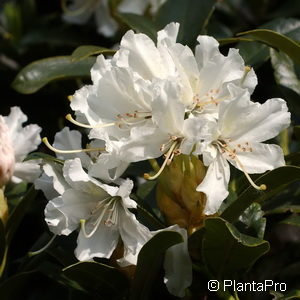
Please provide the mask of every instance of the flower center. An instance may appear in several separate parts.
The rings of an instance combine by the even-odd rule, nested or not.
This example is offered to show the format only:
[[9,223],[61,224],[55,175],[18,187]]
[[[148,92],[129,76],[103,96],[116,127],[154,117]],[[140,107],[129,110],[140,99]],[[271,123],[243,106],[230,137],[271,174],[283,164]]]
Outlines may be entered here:
[[110,196],[100,201],[96,206],[91,212],[91,217],[98,215],[98,216],[94,222],[90,222],[89,226],[90,225],[92,225],[92,229],[90,233],[87,233],[85,223],[86,225],[86,220],[81,218],[80,222],[83,233],[86,238],[90,238],[97,230],[101,223],[102,223],[109,227],[117,224],[119,215],[119,210],[118,206],[120,205],[120,197],[118,196],[112,197]]

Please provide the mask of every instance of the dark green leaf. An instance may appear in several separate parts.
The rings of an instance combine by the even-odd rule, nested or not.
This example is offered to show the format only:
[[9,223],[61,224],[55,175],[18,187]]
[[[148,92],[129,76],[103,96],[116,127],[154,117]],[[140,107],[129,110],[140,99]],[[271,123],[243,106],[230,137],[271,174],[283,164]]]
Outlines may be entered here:
[[14,209],[10,215],[8,219],[7,226],[6,224],[7,243],[10,244],[11,238],[12,240],[14,234],[21,222],[24,216],[32,204],[38,192],[34,189],[33,185],[28,191],[26,195],[24,196],[20,202]]
[[154,189],[156,185],[156,181],[146,181],[146,182],[142,184],[138,187],[136,195],[140,198],[142,199],[146,198],[149,193]]
[[253,40],[262,42],[276,49],[280,50],[285,53],[292,59],[299,64],[300,64],[300,46],[293,40],[284,35],[268,29],[257,29],[255,30],[254,30],[243,32],[236,35],[240,36],[244,36],[248,37]]
[[229,207],[225,209],[221,216],[223,218],[230,222],[235,221],[244,211],[244,210],[254,202],[258,202],[260,203],[266,200],[275,195],[280,191],[284,189],[287,185],[296,181],[300,180],[300,167],[292,166],[284,166],[268,172],[262,175],[255,180],[256,185],[266,184],[267,188],[265,191],[258,191],[251,186],[245,189],[239,196]]
[[90,77],[90,70],[95,62],[95,58],[89,57],[89,58],[74,62],[70,56],[62,56],[58,57],[53,57],[39,60],[32,63],[28,65],[19,72],[13,82],[12,87],[16,90],[21,93],[26,94],[34,93],[47,84],[52,81],[70,78],[86,77]]
[[32,285],[34,282],[38,282],[39,278],[38,274],[35,272],[24,272],[11,277],[3,282],[0,286],[0,290],[1,300],[15,300],[26,299],[25,297],[24,299],[24,294],[28,291],[28,287]]
[[157,234],[144,245],[139,254],[138,259],[137,266],[133,283],[132,282],[131,300],[144,300],[151,299],[150,291],[154,288],[153,285],[155,279],[161,267],[164,256],[167,249],[176,244],[183,242],[183,238],[179,233],[170,231],[164,231]]
[[269,242],[242,234],[231,224],[220,218],[207,218],[205,221],[205,232],[203,240],[203,245],[202,252],[204,261],[209,271],[214,277],[219,279],[224,278],[232,278],[236,272],[246,270],[253,265],[255,261],[269,250]]
[[[240,53],[248,65],[254,65],[258,66],[269,59],[269,51],[268,46],[261,43],[255,42],[247,43],[249,42],[243,42],[238,44],[238,48],[240,49]],[[285,19],[276,19],[269,22],[260,26],[259,28],[264,29],[269,29],[285,35],[294,40],[299,41],[300,39],[300,21],[296,19]]]
[[152,20],[144,16],[142,16],[130,13],[118,13],[117,16],[120,20],[134,30],[139,33],[143,33],[150,37],[153,41],[156,41],[157,35],[157,27],[153,22]]
[[71,57],[73,61],[78,61],[86,58],[90,56],[102,54],[112,55],[117,51],[109,49],[106,48],[93,45],[82,45],[84,46],[80,46],[77,48],[72,52]]
[[294,126],[293,131],[293,133],[298,141],[300,141],[300,126]]
[[106,299],[122,299],[126,293],[128,289],[128,281],[126,277],[120,271],[115,268],[102,264],[95,262],[80,262],[63,269],[63,274],[70,279],[75,281],[81,286],[92,293],[97,293],[97,295],[105,297],[110,297]]
[[300,216],[299,216],[293,215],[295,216],[291,216],[281,221],[280,223],[296,226],[300,226]]
[[5,231],[3,223],[1,219],[0,220],[0,278],[1,276],[1,270],[5,268],[4,267],[5,262],[4,262],[6,254],[7,248],[5,235]]
[[216,2],[215,0],[208,0],[204,1],[194,0],[168,0],[160,9],[157,14],[156,22],[159,28],[162,28],[171,22],[180,22],[180,29],[178,37],[178,41],[184,44],[186,44],[192,47],[196,44],[196,39],[199,34],[204,33],[205,29],[214,10]]
[[3,22],[4,27],[9,34],[10,34],[12,39],[17,41],[20,37],[22,32],[22,23],[21,10],[19,5],[13,2],[6,2],[3,8]]
[[243,232],[249,235],[259,237],[257,238],[263,239],[265,230],[266,222],[266,218],[262,217],[264,216],[264,212],[261,210],[261,206],[257,203],[252,203],[244,212],[239,218],[239,221],[243,224],[242,229],[243,227]]

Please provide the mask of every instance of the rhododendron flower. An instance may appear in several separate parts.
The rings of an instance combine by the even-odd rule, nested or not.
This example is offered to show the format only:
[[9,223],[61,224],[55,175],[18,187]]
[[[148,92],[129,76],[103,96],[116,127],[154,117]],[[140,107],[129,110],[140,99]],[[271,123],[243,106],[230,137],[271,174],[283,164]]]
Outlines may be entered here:
[[207,197],[207,201],[205,209],[205,214],[212,214],[217,211],[221,203],[228,196],[228,184],[230,177],[230,173],[229,162],[244,173],[253,187],[259,190],[267,189],[265,185],[257,186],[252,180],[248,174],[257,173],[261,173],[285,165],[282,149],[278,145],[261,143],[275,137],[282,130],[288,127],[290,123],[290,115],[284,100],[277,98],[268,100],[263,104],[251,102],[249,92],[244,90],[236,94],[236,99],[230,102],[226,101],[220,103],[219,118],[215,123],[215,127],[211,129],[211,137],[202,143],[198,153],[203,155],[203,162],[208,168],[207,173],[203,181],[197,188],[197,190],[205,193]]
[[40,168],[37,161],[23,161],[30,152],[36,150],[41,141],[40,134],[41,129],[38,125],[32,124],[22,127],[22,124],[27,121],[27,116],[21,111],[19,107],[11,107],[11,113],[7,116],[0,116],[0,153],[1,151],[0,160],[0,186],[4,185],[10,180],[15,183],[18,183],[24,180],[28,182],[32,182],[40,175]]
[[49,201],[45,209],[46,222],[53,233],[59,235],[68,235],[76,229],[80,229],[75,250],[76,257],[80,260],[87,260],[97,257],[109,258],[118,244],[119,236],[122,240],[124,245],[124,257],[118,260],[120,266],[136,265],[139,252],[145,243],[149,241],[157,232],[173,230],[180,233],[183,239],[182,243],[172,246],[167,250],[164,263],[165,272],[165,282],[170,293],[179,296],[184,296],[184,290],[191,284],[192,276],[192,266],[187,247],[187,230],[175,226],[152,232],[138,221],[133,213],[128,210],[137,206],[136,202],[129,198],[133,185],[132,180],[119,180],[120,186],[113,186],[101,183],[88,175],[83,169],[79,158],[71,160],[67,160],[63,166],[53,163],[44,164],[44,174],[34,182],[37,189],[42,189]]

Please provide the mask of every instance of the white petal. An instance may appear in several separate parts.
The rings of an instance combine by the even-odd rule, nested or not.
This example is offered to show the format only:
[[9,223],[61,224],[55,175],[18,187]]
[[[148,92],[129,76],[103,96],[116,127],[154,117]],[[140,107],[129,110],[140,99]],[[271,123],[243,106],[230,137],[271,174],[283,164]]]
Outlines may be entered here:
[[63,176],[62,167],[61,165],[54,163],[48,163],[43,166],[43,169],[46,175],[51,178],[54,190],[61,195],[70,187],[66,181]]
[[130,212],[126,209],[120,210],[119,215],[119,231],[124,244],[124,257],[117,262],[122,266],[126,266],[132,264],[137,264],[137,257],[141,248],[142,248],[145,243],[149,240],[151,235],[149,229],[137,221],[133,213]]
[[160,45],[164,45],[169,46],[176,43],[177,35],[178,37],[179,28],[180,24],[178,23],[173,22],[168,24],[167,24],[164,29],[160,30],[157,34],[157,40],[158,48]]
[[90,176],[84,171],[82,167],[81,162],[77,157],[73,160],[66,160],[63,168],[63,172],[65,179],[72,188],[81,192],[84,192],[92,196],[98,197],[99,200],[107,197],[107,193],[104,189],[104,185]]
[[125,49],[129,51],[128,62],[130,67],[143,77],[144,79],[148,79],[150,80],[154,77],[162,78],[166,76],[166,72],[164,66],[164,64],[160,56],[160,54],[153,41],[147,36],[143,34],[134,34],[134,32],[130,30],[123,37],[121,41],[121,49]]
[[60,209],[63,205],[63,201],[61,196],[55,198],[46,205],[44,213],[45,213],[45,220],[49,228],[49,230],[55,234],[60,235],[69,235],[77,226],[77,225],[73,227],[69,228],[67,224],[67,218],[64,214]]
[[286,103],[284,100],[276,98],[268,100],[263,104],[251,102],[248,92],[235,101],[231,101],[230,103],[222,102],[220,104],[220,113],[219,120],[220,124],[220,129],[223,138],[229,138],[237,142],[240,140],[245,142],[246,141],[261,142],[273,138],[282,130],[288,127],[290,123],[290,114],[288,111]]
[[180,297],[185,297],[185,289],[191,285],[192,281],[192,262],[189,255],[188,249],[187,238],[187,234],[186,230],[176,225],[170,227],[165,229],[175,231],[181,234],[183,238],[183,242],[175,245],[169,248],[166,252],[164,263],[164,267],[165,271],[164,281],[166,285],[169,292],[173,295]]
[[[285,165],[284,156],[282,149],[278,145],[266,144],[253,142],[246,145],[241,143],[242,148],[247,149],[244,151],[235,145],[229,144],[229,147],[236,149],[236,155],[237,159],[231,159],[230,157],[226,158],[237,168],[248,173],[262,173],[269,170]],[[251,147],[251,153],[249,150]],[[239,161],[238,163],[237,158]]]
[[[76,130],[70,130],[67,126],[60,131],[60,132],[56,133],[54,140],[53,146],[58,149],[65,150],[73,150],[82,149],[82,136],[80,132]],[[58,158],[63,160],[72,159],[77,157],[81,159],[82,165],[87,168],[91,163],[91,159],[90,158],[86,153],[66,154],[59,154],[58,152],[57,156]]]
[[[84,261],[89,260],[95,257],[109,258],[112,254],[117,245],[119,237],[119,233],[117,227],[118,226],[113,226],[109,227],[102,223],[101,223],[94,234],[89,238],[85,237],[81,229],[77,240],[77,247],[75,250],[75,255],[79,261]],[[88,222],[86,228],[88,234],[92,230],[93,226],[92,224],[90,227]]]
[[230,170],[229,165],[226,160],[219,153],[214,161],[209,166],[206,175],[204,179],[196,189],[198,192],[202,192],[206,194],[207,199],[205,208],[204,213],[208,215],[216,213],[220,206],[222,202],[228,195],[228,184],[230,177]]
[[123,0],[117,8],[118,11],[122,13],[131,13],[135,14],[142,15],[146,9],[148,5],[149,0]]
[[34,182],[34,186],[36,190],[42,190],[48,200],[54,199],[54,198],[59,196],[59,194],[53,187],[53,179],[45,174],[44,172],[41,177],[37,178]]
[[32,182],[40,176],[41,172],[40,163],[39,165],[40,160],[29,160],[31,161],[21,162],[17,162],[15,165],[14,173],[12,178],[12,182],[17,183],[22,182],[20,181]]
[[167,134],[176,135],[181,135],[183,124],[185,112],[185,108],[184,104],[180,100],[180,91],[178,83],[165,80],[161,81],[155,85],[155,89],[156,95],[153,101],[152,106],[152,115],[153,123],[157,125],[161,130]]
[[41,130],[39,126],[34,124],[28,125],[23,128],[22,124],[27,121],[26,115],[21,111],[19,107],[12,107],[10,115],[4,118],[7,125],[9,129],[10,136],[15,152],[16,161],[22,162],[29,152],[37,149],[37,147],[41,142],[40,134]]

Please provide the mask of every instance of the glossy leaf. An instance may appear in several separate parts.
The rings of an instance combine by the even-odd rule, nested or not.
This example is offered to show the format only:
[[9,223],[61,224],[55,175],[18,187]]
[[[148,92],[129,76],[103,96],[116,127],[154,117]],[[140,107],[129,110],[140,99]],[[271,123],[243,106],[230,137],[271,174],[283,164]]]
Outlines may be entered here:
[[251,186],[248,186],[230,206],[224,210],[224,211],[221,215],[221,217],[230,222],[235,221],[244,211],[248,207],[254,202],[260,203],[266,200],[275,195],[280,191],[284,189],[287,185],[296,181],[300,180],[300,167],[292,166],[284,166],[268,172],[258,177],[255,183],[259,185],[264,184],[268,187],[265,191],[258,191]]
[[144,245],[139,254],[138,257],[137,267],[132,285],[131,300],[142,300],[152,299],[150,293],[153,288],[153,284],[157,275],[158,275],[160,269],[163,261],[164,255],[167,249],[176,244],[183,242],[182,236],[179,233],[170,231],[165,231],[157,234]]
[[253,30],[244,32],[238,34],[238,36],[244,36],[248,37],[253,40],[262,42],[276,49],[280,50],[285,53],[292,59],[299,64],[300,64],[300,46],[294,41],[286,36],[271,30],[265,29],[255,29],[257,30]]
[[290,291],[285,294],[280,293],[275,291],[271,291],[270,294],[274,296],[273,300],[286,300],[299,299],[300,297],[300,290],[293,290],[291,291]]
[[[249,206],[239,218],[239,221],[242,226],[237,227],[243,229],[243,233],[247,233],[249,235],[257,237],[261,239],[263,239],[266,225],[266,218],[262,217],[264,216],[264,212],[261,210],[261,206],[257,203],[254,202]],[[237,223],[236,226],[238,226]]]
[[[264,44],[258,42],[254,42],[248,43],[249,42],[238,43],[238,48],[240,49],[240,53],[243,57],[246,63],[246,64],[258,66],[269,59],[270,55],[268,46]],[[259,27],[262,29],[267,29],[272,30],[285,35],[294,40],[299,41],[300,39],[300,20],[291,18],[286,19],[282,18],[280,19],[276,19],[264,24]],[[238,37],[237,39],[242,38]]]
[[215,0],[208,0],[204,1],[194,0],[168,0],[160,9],[157,14],[156,21],[159,28],[162,28],[171,22],[180,22],[180,29],[178,37],[178,41],[184,44],[186,44],[192,47],[195,45],[197,36],[202,33],[204,33],[205,29],[214,10],[216,2]]
[[109,297],[109,299],[122,299],[126,293],[128,288],[128,281],[126,277],[120,271],[115,268],[100,263],[94,262],[80,262],[63,269],[63,274],[68,278],[77,282],[81,286],[88,291],[95,293],[99,296],[105,297]]
[[86,58],[90,56],[102,54],[112,55],[117,51],[110,49],[108,49],[106,48],[93,45],[82,45],[84,46],[80,46],[77,48],[72,52],[71,57],[73,61],[78,61]]
[[205,221],[205,232],[203,240],[203,247],[202,249],[203,259],[210,273],[215,279],[228,278],[232,278],[236,272],[246,270],[253,265],[255,261],[269,250],[269,244],[267,241],[242,234],[231,224],[220,218],[207,218]]
[[6,228],[7,240],[8,245],[12,239],[14,234],[21,222],[24,216],[32,204],[38,192],[35,190],[33,186],[28,190],[28,191],[26,195],[24,196],[20,202],[14,209],[10,215],[7,222]]
[[296,226],[300,226],[300,216],[296,215],[292,215],[294,216],[291,216],[281,221],[280,223]]
[[33,93],[37,91],[47,84],[51,82],[56,80],[60,80],[70,78],[75,78],[90,77],[90,70],[94,63],[96,59],[91,57],[74,62],[70,56],[58,56],[39,60],[32,63],[28,65],[19,72],[13,82],[12,87],[17,91],[24,94],[29,94]]
[[118,13],[117,15],[119,19],[129,27],[138,33],[143,33],[150,37],[153,41],[156,41],[157,35],[157,31],[158,27],[152,21],[152,20],[144,16],[142,16],[130,13]]

